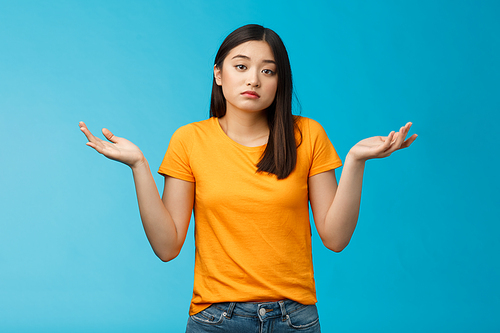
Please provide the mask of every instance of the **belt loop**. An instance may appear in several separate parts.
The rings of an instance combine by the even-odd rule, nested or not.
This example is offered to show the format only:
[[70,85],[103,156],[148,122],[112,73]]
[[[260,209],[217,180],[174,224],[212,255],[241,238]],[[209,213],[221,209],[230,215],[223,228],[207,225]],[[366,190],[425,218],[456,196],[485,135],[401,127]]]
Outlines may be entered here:
[[225,317],[229,319],[230,319],[234,310],[236,304],[235,302],[231,302],[229,305],[227,310],[226,313]]
[[288,317],[286,310],[286,308],[284,303],[282,300],[277,303],[279,303],[282,314],[282,321],[286,321]]

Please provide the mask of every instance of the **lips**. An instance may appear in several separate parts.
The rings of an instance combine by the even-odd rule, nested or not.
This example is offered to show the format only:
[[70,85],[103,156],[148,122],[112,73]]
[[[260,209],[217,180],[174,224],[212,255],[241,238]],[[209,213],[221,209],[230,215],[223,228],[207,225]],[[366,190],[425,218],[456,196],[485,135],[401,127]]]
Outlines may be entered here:
[[254,91],[246,91],[242,93],[242,95],[253,98],[260,98],[260,95],[258,94]]

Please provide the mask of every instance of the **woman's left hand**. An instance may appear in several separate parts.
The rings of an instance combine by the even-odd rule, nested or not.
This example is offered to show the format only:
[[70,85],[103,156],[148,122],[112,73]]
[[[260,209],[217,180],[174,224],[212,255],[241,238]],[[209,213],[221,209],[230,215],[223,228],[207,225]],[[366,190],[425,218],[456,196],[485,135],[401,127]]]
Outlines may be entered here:
[[417,137],[417,134],[414,134],[406,140],[405,139],[413,123],[409,122],[404,126],[397,133],[393,131],[387,136],[378,136],[365,139],[359,142],[354,146],[353,146],[349,152],[350,155],[357,160],[364,161],[371,159],[388,157],[395,151],[400,149],[409,147]]

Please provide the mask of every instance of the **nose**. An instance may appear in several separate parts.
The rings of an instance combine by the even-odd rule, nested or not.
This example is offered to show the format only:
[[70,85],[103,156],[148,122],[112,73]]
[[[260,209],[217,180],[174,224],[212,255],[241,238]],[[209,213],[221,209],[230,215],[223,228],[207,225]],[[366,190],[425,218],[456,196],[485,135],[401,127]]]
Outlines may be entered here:
[[259,72],[257,71],[249,71],[249,75],[247,79],[247,86],[258,87],[260,86]]

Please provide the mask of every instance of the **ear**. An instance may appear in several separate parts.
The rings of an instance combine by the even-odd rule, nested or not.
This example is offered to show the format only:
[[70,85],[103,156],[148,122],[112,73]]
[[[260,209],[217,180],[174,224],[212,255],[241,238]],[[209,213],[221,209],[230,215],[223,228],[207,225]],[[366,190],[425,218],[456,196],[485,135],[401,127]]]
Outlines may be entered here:
[[214,65],[214,77],[217,85],[221,86],[222,85],[221,70],[217,65]]

